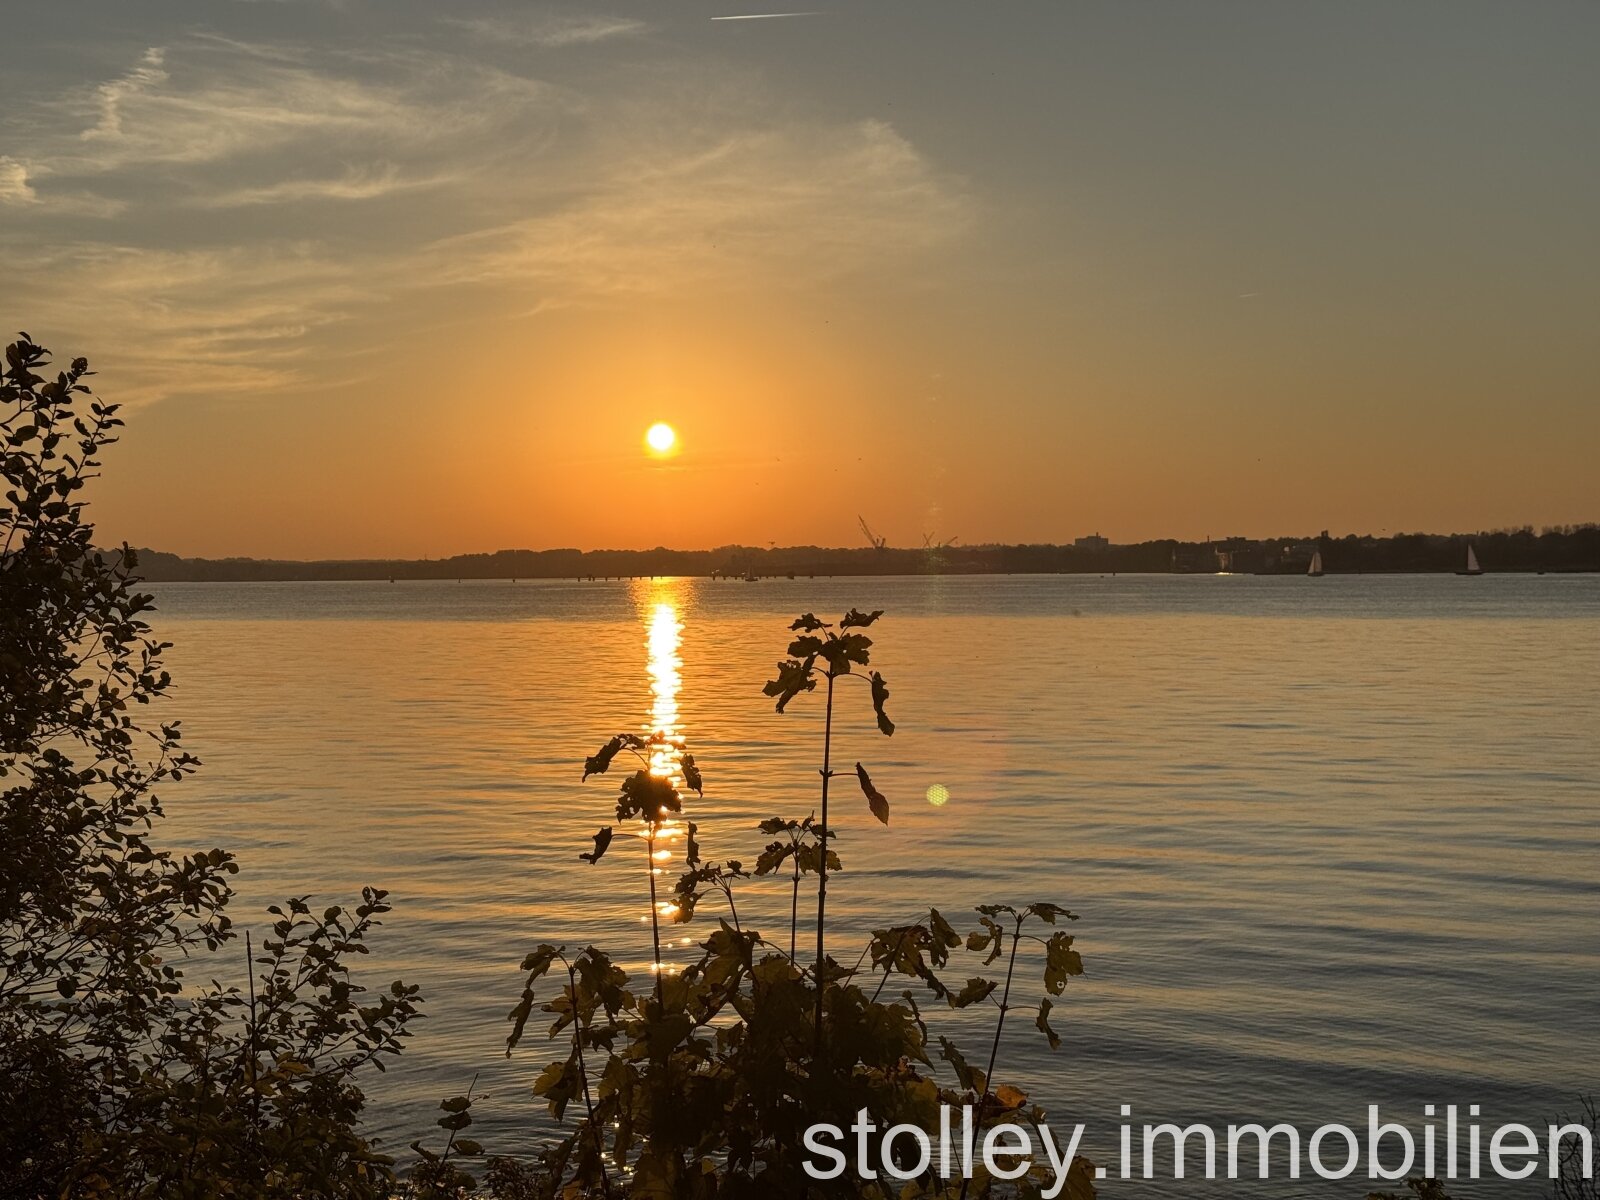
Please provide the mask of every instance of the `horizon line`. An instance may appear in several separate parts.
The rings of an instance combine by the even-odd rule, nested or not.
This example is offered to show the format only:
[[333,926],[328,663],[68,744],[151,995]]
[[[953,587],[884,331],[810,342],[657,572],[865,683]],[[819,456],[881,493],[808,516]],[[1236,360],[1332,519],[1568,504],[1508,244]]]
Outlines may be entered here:
[[656,554],[697,555],[730,552],[773,554],[792,552],[823,552],[831,554],[905,554],[978,552],[1014,549],[1051,549],[1095,552],[1144,547],[1168,543],[1181,546],[1201,546],[1240,543],[1305,545],[1325,540],[1336,542],[1348,539],[1386,541],[1404,537],[1420,537],[1447,541],[1466,538],[1529,535],[1534,537],[1559,536],[1600,528],[1600,520],[1539,526],[1525,525],[1445,532],[1419,530],[1331,533],[1326,530],[1311,534],[1245,535],[1193,538],[1166,536],[1119,542],[1101,538],[1098,533],[1064,541],[1001,541],[932,543],[920,546],[827,545],[820,543],[794,543],[781,546],[729,542],[714,546],[676,547],[659,544],[647,547],[594,546],[503,547],[492,550],[467,550],[441,555],[354,555],[311,557],[284,557],[247,554],[186,554],[146,545],[131,547],[139,554],[160,555],[187,561],[329,564],[336,563],[418,563],[524,554]]

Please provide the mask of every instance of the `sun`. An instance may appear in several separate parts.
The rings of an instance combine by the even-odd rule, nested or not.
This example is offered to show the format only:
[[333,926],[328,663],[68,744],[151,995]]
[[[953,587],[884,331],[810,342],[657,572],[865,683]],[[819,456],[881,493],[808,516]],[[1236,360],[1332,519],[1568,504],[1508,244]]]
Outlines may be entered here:
[[650,427],[645,434],[645,440],[650,450],[659,455],[664,455],[673,450],[677,442],[677,434],[670,424],[659,422]]

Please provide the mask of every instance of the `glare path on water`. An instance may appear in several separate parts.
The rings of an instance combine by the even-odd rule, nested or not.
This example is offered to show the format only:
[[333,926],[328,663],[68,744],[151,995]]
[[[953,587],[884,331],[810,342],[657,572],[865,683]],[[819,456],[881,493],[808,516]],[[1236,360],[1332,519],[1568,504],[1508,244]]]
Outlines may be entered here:
[[[647,671],[651,700],[649,719],[643,726],[644,735],[663,739],[650,750],[649,769],[655,775],[669,779],[680,792],[684,789],[679,698],[682,662],[680,652],[682,624],[677,606],[670,592],[652,585],[642,598],[647,632]],[[640,821],[636,835],[650,843],[651,870],[656,879],[657,894],[656,913],[663,925],[663,951],[672,941],[666,934],[677,911],[677,905],[660,898],[664,883],[670,878],[667,865],[675,858],[670,844],[680,841],[686,832],[685,822],[665,817],[653,831],[647,821]],[[664,961],[653,962],[651,971],[671,973],[678,969]],[[680,936],[679,945],[688,945],[691,939]],[[641,923],[649,923],[649,913],[640,917]]]

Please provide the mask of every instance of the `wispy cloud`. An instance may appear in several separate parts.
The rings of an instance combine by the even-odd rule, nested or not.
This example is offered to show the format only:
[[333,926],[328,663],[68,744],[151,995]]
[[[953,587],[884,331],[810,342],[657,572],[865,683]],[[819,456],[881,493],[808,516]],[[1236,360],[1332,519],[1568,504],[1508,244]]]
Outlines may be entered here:
[[8,156],[0,156],[0,204],[29,204],[36,203],[38,199],[37,194],[29,181],[29,172],[26,164]]
[[268,184],[204,194],[194,201],[198,206],[212,208],[231,208],[308,201],[354,201],[369,200],[415,189],[441,186],[452,181],[452,177],[446,174],[408,178],[393,162],[371,166],[349,168],[338,177],[282,180]]
[[649,29],[645,22],[637,19],[593,14],[534,13],[515,18],[499,17],[447,18],[448,23],[481,38],[504,44],[547,47],[564,47],[590,44],[617,38],[637,35]]
[[164,69],[165,51],[163,47],[152,47],[145,51],[139,63],[120,77],[101,84],[95,91],[99,115],[93,126],[84,130],[80,136],[86,140],[120,138],[123,133],[123,112],[125,104],[167,82],[168,76]]
[[[959,234],[970,214],[964,185],[942,173],[894,127],[879,120],[808,120],[775,108],[758,83],[736,72],[712,79],[701,62],[654,74],[644,94],[597,82],[585,92],[482,63],[480,55],[405,42],[316,51],[206,37],[141,50],[113,77],[0,118],[12,154],[0,160],[0,248],[15,286],[29,296],[31,329],[55,328],[117,373],[119,398],[140,401],[178,394],[238,395],[301,387],[392,334],[399,313],[442,320],[434,290],[452,288],[449,315],[500,319],[692,289],[803,288],[861,271],[888,269]],[[126,217],[115,226],[49,225],[48,221],[119,211]],[[619,35],[594,24],[559,35],[573,41]]]
[[20,129],[20,136],[48,142],[46,150],[29,156],[56,176],[89,176],[145,166],[190,165],[261,159],[273,151],[299,145],[368,156],[389,146],[398,156],[417,153],[492,126],[510,108],[524,114],[551,98],[552,89],[535,81],[461,59],[400,51],[316,64],[309,53],[292,54],[215,38],[194,38],[181,47],[152,47],[126,72],[91,89],[41,103],[33,128]]
[[247,249],[187,251],[88,243],[35,253],[15,250],[10,257],[18,272],[28,278],[32,308],[44,321],[73,336],[75,352],[92,351],[97,367],[117,378],[117,398],[134,403],[158,399],[176,392],[214,396],[260,392],[304,381],[300,367],[309,334],[342,320],[360,304],[376,301],[314,245],[285,243]]
[[435,247],[441,272],[457,280],[524,280],[583,296],[651,292],[779,279],[787,286],[817,283],[905,252],[926,248],[958,232],[967,219],[967,203],[898,132],[879,120],[844,125],[745,130],[714,140],[657,129],[654,146],[638,144],[607,156],[611,171],[558,210],[449,239]]
[[40,179],[50,172],[37,164],[6,156],[0,156],[0,206],[27,206],[41,217],[80,216],[103,218],[119,215],[127,208],[124,202],[87,191],[54,189],[41,192],[37,186]]

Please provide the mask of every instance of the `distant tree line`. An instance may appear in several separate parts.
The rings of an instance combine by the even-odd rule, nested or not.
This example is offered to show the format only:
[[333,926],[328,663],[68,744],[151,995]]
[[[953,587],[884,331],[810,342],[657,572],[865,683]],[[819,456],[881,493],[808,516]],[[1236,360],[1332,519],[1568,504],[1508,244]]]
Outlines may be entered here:
[[1262,539],[1240,538],[1195,542],[1166,539],[1094,548],[1055,544],[945,546],[931,549],[725,546],[707,550],[635,550],[521,549],[420,560],[385,559],[302,561],[243,558],[187,558],[151,550],[139,550],[140,574],[148,581],[193,581],[433,579],[607,578],[645,576],[836,576],[1015,573],[1209,573],[1224,570],[1264,574],[1304,573],[1314,552],[1320,550],[1328,573],[1447,572],[1462,569],[1469,544],[1487,572],[1600,571],[1600,523],[1534,529],[1527,527],[1466,534],[1323,535]]

